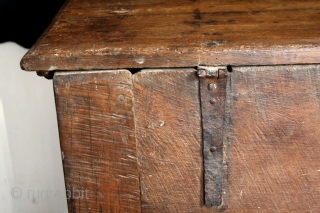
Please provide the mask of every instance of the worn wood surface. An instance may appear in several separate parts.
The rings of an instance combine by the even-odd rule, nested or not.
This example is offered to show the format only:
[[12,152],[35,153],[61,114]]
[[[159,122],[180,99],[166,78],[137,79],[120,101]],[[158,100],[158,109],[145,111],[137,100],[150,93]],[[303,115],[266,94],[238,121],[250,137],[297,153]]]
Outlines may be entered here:
[[271,67],[252,67],[234,68],[231,81],[233,134],[234,139],[231,145],[230,185],[229,208],[235,212],[320,212],[320,140],[320,66],[287,66]]
[[179,0],[170,1],[156,0],[137,1],[99,0],[71,0],[60,12],[54,22],[22,60],[21,65],[23,69],[28,70],[46,71],[51,70],[84,70],[116,68],[192,67],[200,65],[254,65],[319,63],[320,47],[320,2],[316,0],[287,0],[265,1],[257,0],[249,1],[221,0],[215,1],[205,0],[201,1]]
[[208,210],[204,205],[203,190],[203,167],[201,133],[201,126],[198,78],[194,70],[187,69],[181,70],[147,70],[134,75],[134,89],[136,116],[136,128],[138,161],[141,185],[142,212],[202,212]]
[[69,212],[75,213],[92,212],[140,212],[140,194],[136,150],[132,83],[131,72],[124,70],[110,71],[56,73],[54,77],[54,85],[60,137],[66,186],[68,201]]
[[[227,88],[226,117],[229,126],[224,134],[226,146],[229,150],[227,159],[228,167],[228,184],[225,204],[227,207],[225,211],[234,213],[245,212],[320,212],[320,162],[319,158],[320,148],[319,138],[320,134],[320,66],[265,66],[263,67],[234,67],[231,75],[229,88]],[[138,160],[141,183],[142,212],[219,212],[217,208],[205,207],[203,201],[203,173],[201,125],[199,107],[198,80],[193,70],[164,70],[152,71],[148,70],[134,75],[134,90],[136,114],[136,127]]]

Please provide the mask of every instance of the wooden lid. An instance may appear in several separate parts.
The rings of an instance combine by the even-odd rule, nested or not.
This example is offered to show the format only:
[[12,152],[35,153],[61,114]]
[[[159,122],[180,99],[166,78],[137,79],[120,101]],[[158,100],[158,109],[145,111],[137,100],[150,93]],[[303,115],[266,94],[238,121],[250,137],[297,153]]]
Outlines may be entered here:
[[215,1],[205,0],[174,0],[170,1],[158,0],[132,1],[106,0],[70,0],[60,11],[51,25],[21,61],[22,68],[26,70],[42,71],[65,70],[83,70],[125,68],[190,67],[201,65],[259,65],[320,63],[320,1],[316,0],[303,1],[291,0],[262,1],[258,0],[253,1],[219,0]]

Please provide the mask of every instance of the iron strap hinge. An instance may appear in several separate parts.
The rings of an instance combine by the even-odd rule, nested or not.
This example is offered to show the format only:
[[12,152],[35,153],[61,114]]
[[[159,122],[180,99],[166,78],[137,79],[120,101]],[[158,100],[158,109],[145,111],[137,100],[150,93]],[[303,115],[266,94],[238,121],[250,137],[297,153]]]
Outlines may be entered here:
[[201,106],[202,126],[203,154],[204,160],[203,159],[204,167],[204,201],[206,206],[212,206],[219,207],[223,206],[223,200],[224,186],[226,175],[224,169],[224,158],[225,154],[224,147],[224,131],[225,117],[226,95],[226,90],[228,83],[229,76],[227,67],[206,67],[200,66],[198,69]]

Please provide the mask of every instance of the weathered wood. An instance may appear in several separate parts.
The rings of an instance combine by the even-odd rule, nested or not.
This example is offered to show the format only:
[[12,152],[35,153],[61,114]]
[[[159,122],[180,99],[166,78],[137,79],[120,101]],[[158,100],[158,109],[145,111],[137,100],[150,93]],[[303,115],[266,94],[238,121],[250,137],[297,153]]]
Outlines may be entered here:
[[[229,156],[223,162],[228,164],[228,181],[225,212],[320,212],[320,162],[319,158],[320,148],[319,138],[320,134],[320,103],[320,66],[304,66],[234,67],[231,75],[230,86],[227,90],[226,118],[228,126],[224,137]],[[152,71],[148,70],[134,75],[134,90],[136,113],[136,128],[138,151],[138,161],[141,178],[142,212],[219,212],[217,208],[205,207],[203,201],[203,178],[201,129],[198,87],[198,80],[193,70],[160,70]]]
[[203,169],[200,110],[198,78],[194,69],[183,69],[181,70],[146,70],[134,75],[134,103],[136,111],[136,128],[138,161],[141,185],[142,212],[201,212],[211,210],[204,207],[203,194]]
[[258,1],[244,1],[224,0],[212,1],[208,0],[198,1],[183,0],[167,1],[152,0],[142,1],[124,1],[112,0],[108,1],[96,0],[70,0],[58,15],[55,21],[23,59],[21,63],[22,68],[26,70],[48,71],[57,70],[85,70],[115,68],[193,67],[200,65],[255,65],[319,63],[320,47],[320,2],[316,0],[302,1],[298,0]]
[[231,80],[231,98],[233,130],[234,139],[230,148],[230,181],[229,208],[231,212],[320,212],[320,161],[319,157],[320,149],[320,85],[320,66],[306,66],[248,67],[234,68]]
[[[56,73],[54,77],[54,85],[60,137],[66,186],[68,201],[69,212],[75,213],[90,212],[140,212],[140,191],[137,164],[132,85],[131,72],[124,70],[110,71]],[[77,196],[80,190],[81,196]]]

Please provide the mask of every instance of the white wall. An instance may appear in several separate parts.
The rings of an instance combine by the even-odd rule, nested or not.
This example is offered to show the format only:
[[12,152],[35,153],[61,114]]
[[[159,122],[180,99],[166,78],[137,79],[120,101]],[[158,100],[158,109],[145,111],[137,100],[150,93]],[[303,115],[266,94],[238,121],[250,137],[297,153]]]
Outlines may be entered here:
[[0,43],[0,213],[58,213],[67,212],[67,208],[62,167],[57,125],[52,82],[42,77],[38,77],[35,72],[26,72],[21,70],[19,64],[21,59],[27,50],[12,42]]

